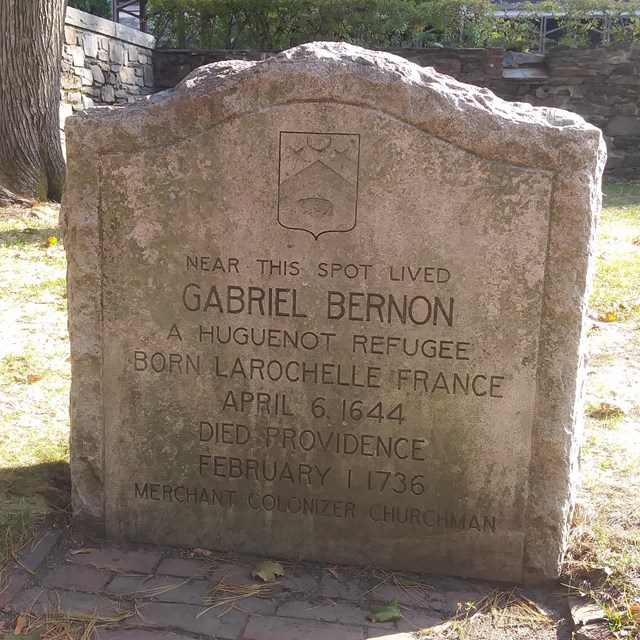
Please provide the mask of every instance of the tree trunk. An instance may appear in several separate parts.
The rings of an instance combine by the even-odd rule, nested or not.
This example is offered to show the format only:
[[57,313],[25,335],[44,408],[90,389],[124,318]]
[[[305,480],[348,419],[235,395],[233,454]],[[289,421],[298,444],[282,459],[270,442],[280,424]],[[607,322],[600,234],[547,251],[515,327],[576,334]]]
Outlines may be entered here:
[[66,0],[0,0],[0,187],[4,187],[18,195],[42,201],[48,199],[59,201],[62,194],[65,168],[60,141],[59,105],[62,44]]

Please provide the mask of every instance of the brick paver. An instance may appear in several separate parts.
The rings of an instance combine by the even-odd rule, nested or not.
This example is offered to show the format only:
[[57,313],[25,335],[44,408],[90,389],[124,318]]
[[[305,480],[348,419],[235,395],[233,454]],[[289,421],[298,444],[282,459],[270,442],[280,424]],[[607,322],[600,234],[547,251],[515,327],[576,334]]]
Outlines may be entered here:
[[23,571],[17,571],[9,575],[4,575],[0,574],[0,610],[10,602],[15,599],[18,595],[25,587],[28,581],[28,575]]
[[49,530],[38,535],[22,549],[20,562],[22,566],[31,571],[35,571],[45,558],[54,548],[57,544],[61,535],[61,531]]
[[87,566],[81,567],[70,565],[57,568],[47,574],[43,582],[44,586],[51,587],[59,587],[78,591],[91,592],[97,591],[103,587],[112,576],[111,572]]
[[429,592],[425,589],[408,587],[400,587],[393,584],[383,583],[385,584],[379,584],[372,590],[372,594],[377,600],[384,601],[390,601],[394,600],[400,605],[416,607],[428,607],[431,599]]
[[[331,603],[315,604],[305,601],[292,601],[282,604],[277,610],[278,616],[299,618],[351,625],[363,625],[367,623],[371,610],[354,606],[349,603]],[[393,623],[388,622],[378,625],[386,629],[394,629]]]
[[168,558],[163,560],[157,570],[157,573],[173,576],[189,578],[207,575],[208,571],[212,570],[213,564],[197,560],[181,558]]
[[253,597],[247,597],[239,600],[234,606],[236,610],[250,614],[263,615],[272,615],[276,613],[277,605],[274,601],[265,598]]
[[298,620],[282,618],[260,618],[252,616],[242,636],[242,640],[363,640],[365,636],[363,627],[352,626],[324,623],[311,620]]
[[7,607],[9,610],[21,613],[33,612],[35,615],[39,615],[49,610],[50,604],[47,591],[41,587],[31,587],[20,592]]
[[247,585],[256,584],[256,580],[250,576],[251,566],[240,564],[222,562],[218,562],[214,566],[209,578],[213,581],[217,582],[223,579],[228,583]]
[[374,628],[368,628],[366,636],[367,639],[390,640],[415,640],[419,637],[412,633],[402,632],[397,632],[391,633],[386,630]]
[[349,600],[355,602],[362,600],[371,590],[371,585],[365,580],[358,578],[342,578],[338,579],[329,574],[325,574],[321,579],[320,584],[320,594],[330,598],[336,598]]
[[45,613],[50,614],[59,610],[74,614],[98,615],[105,617],[112,617],[116,615],[117,611],[115,604],[109,600],[98,595],[78,592],[69,592],[45,589],[41,587],[36,587],[25,590],[14,602],[12,607],[20,612],[30,611],[38,615]]
[[215,636],[217,640],[233,640],[239,636],[247,621],[248,614],[234,609],[220,617],[220,611],[216,609],[204,612],[200,606],[186,604],[150,602],[140,606],[136,615],[135,622],[140,626],[164,629],[177,629],[188,632],[210,636]]
[[84,566],[91,566],[118,571],[141,573],[150,573],[161,558],[160,552],[148,550],[125,551],[113,546],[106,546],[100,549],[93,550],[87,553],[75,554],[67,554],[66,561],[74,564]]
[[403,619],[398,622],[398,630],[410,633],[414,633],[421,629],[430,628],[440,624],[447,618],[433,614],[431,614],[420,610],[408,609],[402,609]]
[[96,640],[193,640],[192,636],[174,634],[169,632],[153,631],[142,629],[99,629],[96,630]]
[[166,576],[116,576],[105,589],[106,593],[137,600],[153,600],[163,602],[172,602],[190,604],[202,604],[214,586],[211,582],[204,580],[188,580],[181,578]]
[[311,573],[299,573],[292,575],[285,573],[285,575],[278,579],[279,585],[288,590],[296,593],[300,592],[311,593],[315,593],[319,592],[320,581],[320,577]]

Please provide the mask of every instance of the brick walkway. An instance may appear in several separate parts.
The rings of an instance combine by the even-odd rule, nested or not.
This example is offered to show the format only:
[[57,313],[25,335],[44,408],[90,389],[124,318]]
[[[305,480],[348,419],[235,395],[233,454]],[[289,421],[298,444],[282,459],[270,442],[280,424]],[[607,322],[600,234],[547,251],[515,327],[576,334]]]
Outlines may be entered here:
[[[259,594],[252,593],[260,582],[249,575],[259,559],[246,556],[201,556],[197,552],[140,545],[122,545],[82,539],[50,530],[23,550],[20,561],[0,586],[0,623],[3,615],[8,630],[20,613],[28,622],[65,613],[75,617],[98,616],[94,640],[177,640],[214,638],[220,640],[364,640],[370,638],[389,640],[455,637],[450,629],[426,633],[419,630],[446,622],[466,603],[478,603],[497,586],[481,582],[441,578],[400,576],[389,572],[303,563],[282,563],[286,574],[273,585],[264,586]],[[567,600],[542,589],[525,593],[551,615],[552,625],[512,624],[493,626],[490,619],[470,626],[465,638],[569,639]],[[372,604],[397,600],[404,617],[401,621],[375,624],[369,620]],[[232,599],[212,608],[220,598]]]

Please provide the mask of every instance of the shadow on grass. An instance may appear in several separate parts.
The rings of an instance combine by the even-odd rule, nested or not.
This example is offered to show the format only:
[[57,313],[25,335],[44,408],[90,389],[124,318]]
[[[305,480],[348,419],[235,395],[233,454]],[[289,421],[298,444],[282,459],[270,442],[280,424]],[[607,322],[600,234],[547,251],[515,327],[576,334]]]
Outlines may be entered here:
[[59,239],[60,229],[57,227],[49,227],[47,228],[29,228],[21,230],[0,231],[0,246],[8,247],[15,246],[22,246],[35,244],[44,245],[48,238],[54,236]]
[[31,528],[44,522],[59,521],[68,521],[70,514],[70,476],[68,463],[57,461],[29,466],[0,469],[0,559],[12,542],[19,541]]
[[615,182],[616,183],[605,183],[603,186],[603,195],[604,193],[603,204],[604,207],[621,207],[636,206],[640,205],[640,184],[635,184]]

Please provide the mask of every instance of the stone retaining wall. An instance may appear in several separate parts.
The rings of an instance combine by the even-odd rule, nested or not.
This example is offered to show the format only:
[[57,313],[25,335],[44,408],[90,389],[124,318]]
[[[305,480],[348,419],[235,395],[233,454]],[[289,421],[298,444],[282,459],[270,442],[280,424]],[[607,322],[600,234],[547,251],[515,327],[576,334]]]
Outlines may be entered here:
[[62,63],[61,98],[61,118],[65,117],[73,112],[96,104],[109,105],[130,101],[136,97],[154,92],[152,53],[155,47],[155,38],[147,34],[69,7],[66,14]]

